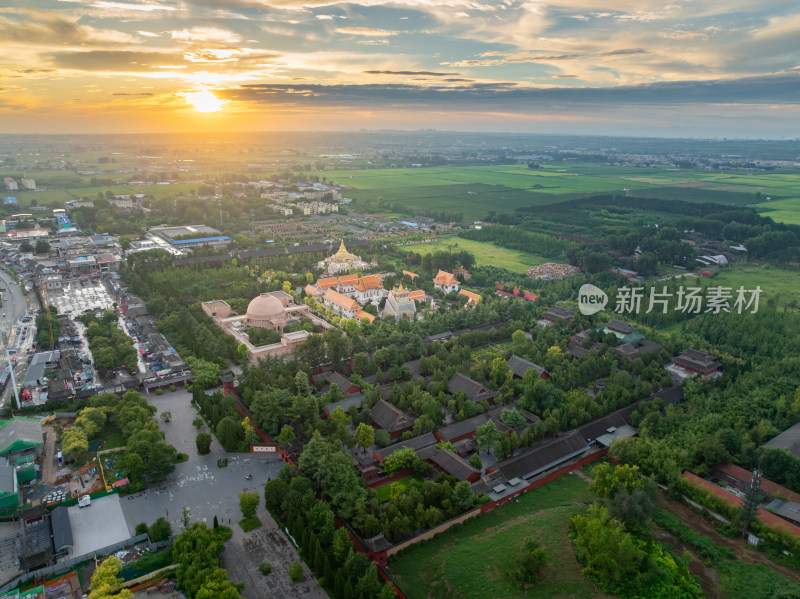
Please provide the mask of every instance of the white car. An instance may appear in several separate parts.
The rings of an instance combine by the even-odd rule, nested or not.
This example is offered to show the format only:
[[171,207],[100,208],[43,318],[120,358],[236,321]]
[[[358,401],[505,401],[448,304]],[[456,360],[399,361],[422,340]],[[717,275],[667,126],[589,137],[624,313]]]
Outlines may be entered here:
[[78,504],[79,508],[89,507],[91,504],[91,497],[88,495],[84,495],[80,497]]

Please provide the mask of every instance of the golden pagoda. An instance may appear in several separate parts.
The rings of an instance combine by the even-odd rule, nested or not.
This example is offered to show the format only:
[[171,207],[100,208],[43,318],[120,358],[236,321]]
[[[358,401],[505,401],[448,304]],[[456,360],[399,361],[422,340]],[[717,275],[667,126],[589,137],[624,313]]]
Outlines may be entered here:
[[339,250],[334,254],[323,260],[318,263],[318,267],[331,275],[341,272],[346,272],[359,269],[366,270],[370,269],[372,265],[362,260],[360,256],[349,253],[342,238]]

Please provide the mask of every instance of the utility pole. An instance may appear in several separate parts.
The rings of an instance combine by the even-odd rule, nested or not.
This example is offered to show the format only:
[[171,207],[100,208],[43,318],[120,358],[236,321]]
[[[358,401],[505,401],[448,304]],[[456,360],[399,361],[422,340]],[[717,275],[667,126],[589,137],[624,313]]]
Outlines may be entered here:
[[19,411],[21,407],[16,382],[14,370],[14,366],[12,363],[9,348],[9,332],[7,328],[2,332],[4,333],[5,351],[7,362],[9,370],[11,383],[16,403],[16,407]]
[[760,489],[760,485],[762,473],[760,468],[756,467],[753,471],[750,483],[747,490],[742,509],[743,519],[742,538],[748,539],[748,527],[750,522],[756,514],[758,509],[758,493]]

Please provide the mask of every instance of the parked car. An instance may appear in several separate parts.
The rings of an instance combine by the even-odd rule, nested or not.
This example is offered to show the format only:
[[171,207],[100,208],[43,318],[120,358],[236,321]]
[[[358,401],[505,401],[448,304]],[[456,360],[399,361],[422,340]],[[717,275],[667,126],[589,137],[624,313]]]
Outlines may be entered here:
[[91,504],[91,497],[88,495],[84,495],[80,497],[78,504],[79,508],[89,507]]

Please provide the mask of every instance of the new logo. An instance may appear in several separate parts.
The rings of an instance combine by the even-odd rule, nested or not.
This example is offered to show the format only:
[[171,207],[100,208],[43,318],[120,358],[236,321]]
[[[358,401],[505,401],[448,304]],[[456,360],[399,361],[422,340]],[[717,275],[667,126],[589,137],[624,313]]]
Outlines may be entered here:
[[606,306],[608,302],[608,296],[603,290],[591,284],[583,284],[579,291],[578,303],[580,312],[585,315],[591,315],[603,310]]

